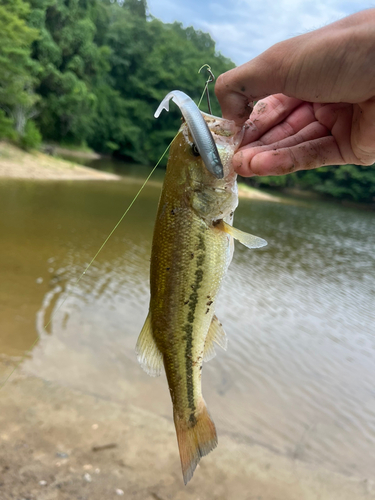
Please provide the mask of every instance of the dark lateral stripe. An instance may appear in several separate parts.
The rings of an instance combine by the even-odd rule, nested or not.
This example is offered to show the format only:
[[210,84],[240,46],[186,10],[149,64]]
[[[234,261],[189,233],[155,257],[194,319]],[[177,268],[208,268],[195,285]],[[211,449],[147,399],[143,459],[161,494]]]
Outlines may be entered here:
[[195,419],[194,412],[196,409],[194,402],[194,393],[193,370],[192,356],[193,344],[193,325],[195,317],[195,311],[199,298],[198,291],[201,286],[204,272],[202,268],[205,260],[205,242],[202,235],[198,233],[198,245],[197,249],[201,252],[197,256],[196,263],[197,267],[195,273],[195,280],[191,287],[193,291],[190,295],[188,304],[189,310],[187,316],[187,323],[184,325],[183,330],[186,334],[186,349],[185,353],[186,361],[186,372],[187,394],[189,407],[191,410],[190,423],[195,426]]

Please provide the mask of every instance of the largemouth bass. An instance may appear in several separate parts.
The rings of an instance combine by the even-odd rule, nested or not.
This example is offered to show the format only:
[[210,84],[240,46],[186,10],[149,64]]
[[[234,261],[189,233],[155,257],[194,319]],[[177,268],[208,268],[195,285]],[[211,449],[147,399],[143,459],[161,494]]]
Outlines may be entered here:
[[171,146],[164,183],[159,203],[153,238],[150,276],[151,296],[148,316],[139,337],[136,350],[140,364],[149,375],[158,376],[164,366],[170,391],[183,475],[185,484],[190,480],[201,457],[209,453],[218,444],[215,426],[209,414],[201,393],[201,377],[202,363],[215,357],[214,342],[225,349],[227,342],[225,332],[215,314],[215,302],[222,280],[233,256],[233,237],[250,248],[258,248],[267,244],[263,239],[247,234],[232,227],[233,215],[238,203],[236,175],[232,167],[232,158],[242,139],[242,131],[233,122],[202,113],[188,96],[177,90],[167,95],[154,115],[159,116],[162,109],[167,109],[171,98],[179,105],[185,120]]

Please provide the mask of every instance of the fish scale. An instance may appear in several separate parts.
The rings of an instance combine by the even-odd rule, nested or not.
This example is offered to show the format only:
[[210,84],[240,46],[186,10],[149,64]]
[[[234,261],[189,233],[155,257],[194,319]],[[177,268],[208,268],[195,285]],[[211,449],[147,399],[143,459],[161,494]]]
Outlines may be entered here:
[[155,224],[152,247],[150,279],[150,302],[149,313],[137,343],[138,358],[143,368],[151,375],[159,375],[164,366],[173,405],[174,420],[179,447],[182,470],[185,484],[190,480],[201,457],[217,446],[217,436],[215,427],[202,396],[201,385],[202,363],[215,355],[214,342],[226,348],[226,338],[221,324],[215,316],[215,304],[222,280],[227,271],[233,252],[233,236],[249,247],[259,247],[265,244],[264,240],[232,228],[233,213],[238,204],[236,177],[231,160],[241,140],[240,130],[233,122],[197,112],[205,119],[220,156],[224,176],[218,178],[206,166],[203,160],[196,152],[188,123],[183,123],[177,136],[172,144]]

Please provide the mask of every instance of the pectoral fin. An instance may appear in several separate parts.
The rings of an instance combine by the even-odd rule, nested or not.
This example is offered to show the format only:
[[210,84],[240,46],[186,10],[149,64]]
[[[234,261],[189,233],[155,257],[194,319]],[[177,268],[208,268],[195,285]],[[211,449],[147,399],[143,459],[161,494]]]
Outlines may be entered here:
[[227,345],[227,338],[224,330],[218,318],[214,314],[205,342],[203,357],[203,360],[206,362],[212,359],[216,356],[216,352],[214,346],[214,342],[226,351]]
[[266,246],[267,242],[263,239],[259,237],[244,232],[228,224],[222,219],[215,227],[225,232],[230,235],[241,243],[245,246],[249,248],[260,248]]
[[148,375],[155,377],[160,375],[163,365],[163,359],[162,354],[158,348],[152,335],[151,316],[150,312],[149,312],[136,344],[136,350],[137,358],[141,366]]

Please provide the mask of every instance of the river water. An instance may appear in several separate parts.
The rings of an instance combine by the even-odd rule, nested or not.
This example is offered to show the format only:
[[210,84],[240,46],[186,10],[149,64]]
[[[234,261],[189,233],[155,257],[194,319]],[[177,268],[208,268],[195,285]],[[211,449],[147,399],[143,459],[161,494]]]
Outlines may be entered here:
[[[285,200],[280,202],[241,199],[235,218],[235,226],[267,239],[268,247],[251,251],[238,244],[217,305],[217,314],[224,326],[229,339],[227,352],[221,352],[203,368],[203,392],[220,434],[228,434],[245,443],[259,443],[279,453],[346,474],[375,479],[375,214],[320,201]],[[117,182],[46,182],[2,181],[0,185],[0,357],[7,359],[22,359],[22,369],[26,372],[104,398],[132,403],[172,419],[171,405],[164,375],[156,379],[149,378],[137,364],[134,347],[148,309],[149,292],[148,277],[153,225],[161,184],[160,173],[148,184],[131,210],[80,282],[75,283],[140,187],[140,179],[145,171]]]

